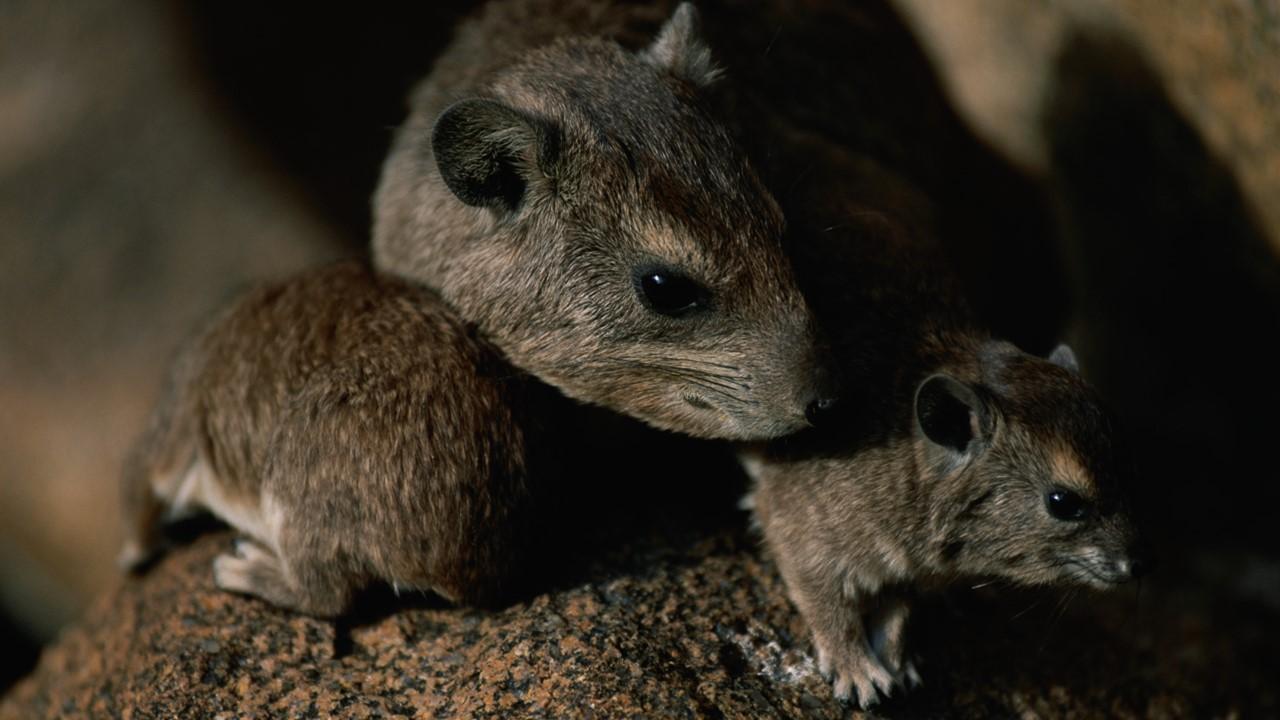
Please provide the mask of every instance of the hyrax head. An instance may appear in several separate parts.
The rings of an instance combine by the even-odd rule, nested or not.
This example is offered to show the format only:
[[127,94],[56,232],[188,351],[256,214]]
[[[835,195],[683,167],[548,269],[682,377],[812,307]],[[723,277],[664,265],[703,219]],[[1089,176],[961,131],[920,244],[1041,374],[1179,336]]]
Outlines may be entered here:
[[1123,489],[1131,468],[1109,412],[1079,375],[1071,349],[1061,345],[1047,360],[1027,355],[1004,343],[989,343],[980,354],[978,373],[969,383],[943,373],[931,376],[920,383],[915,396],[916,445],[930,482],[937,483],[930,510],[935,526],[945,528],[943,552],[951,571],[962,574],[1005,578],[1023,584],[1080,584],[1102,588],[1125,582],[1141,574],[1149,564],[1129,516]]
[[578,399],[612,408],[656,426],[704,437],[760,440],[798,430],[834,403],[830,380],[818,355],[812,319],[781,247],[784,218],[741,152],[700,101],[700,94],[717,73],[697,35],[695,12],[682,4],[647,50],[632,52],[601,38],[564,39],[536,51],[498,73],[480,97],[462,100],[440,112],[428,137],[419,138],[412,162],[391,158],[377,200],[376,259],[381,267],[432,284],[519,366]]

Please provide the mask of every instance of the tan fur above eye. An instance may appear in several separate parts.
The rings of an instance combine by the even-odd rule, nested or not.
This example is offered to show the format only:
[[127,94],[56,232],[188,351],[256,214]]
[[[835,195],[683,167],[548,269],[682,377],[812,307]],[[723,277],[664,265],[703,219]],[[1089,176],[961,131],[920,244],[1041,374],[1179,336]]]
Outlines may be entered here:
[[1096,495],[1096,484],[1073,450],[1060,446],[1054,448],[1050,453],[1049,461],[1053,482],[1075,491],[1083,497],[1090,498]]

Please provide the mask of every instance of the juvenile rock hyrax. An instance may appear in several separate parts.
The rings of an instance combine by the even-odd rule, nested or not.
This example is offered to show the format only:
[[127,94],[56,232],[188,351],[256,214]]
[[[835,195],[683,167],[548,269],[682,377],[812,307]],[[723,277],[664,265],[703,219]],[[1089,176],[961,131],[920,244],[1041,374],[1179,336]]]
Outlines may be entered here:
[[323,616],[343,612],[357,591],[375,581],[416,590],[431,590],[457,602],[487,604],[498,600],[518,575],[530,514],[528,485],[545,391],[509,365],[431,291],[398,278],[378,275],[357,263],[342,263],[248,293],[183,350],[148,430],[125,466],[125,508],[131,534],[121,559],[127,567],[143,562],[158,548],[160,523],[166,518],[206,509],[235,527],[246,538],[214,563],[214,577],[218,587],[259,597],[286,608]]
[[[809,626],[821,670],[832,678],[836,694],[868,706],[897,686],[917,684],[919,676],[904,650],[904,629],[914,593],[965,577],[994,578],[1027,585],[1072,584],[1104,589],[1136,577],[1144,565],[1122,491],[1131,468],[1112,416],[1078,373],[1073,353],[1063,345],[1046,360],[989,337],[968,310],[945,266],[927,246],[912,242],[876,213],[850,216],[848,226],[814,242],[801,266],[822,259],[824,274],[813,274],[813,303],[820,317],[829,318],[841,365],[855,394],[842,417],[826,428],[743,455],[756,487],[748,500],[793,600]],[[850,319],[841,332],[838,317]]]
[[779,436],[806,426],[834,403],[832,383],[816,349],[814,325],[781,246],[784,218],[743,154],[704,103],[703,95],[719,74],[697,32],[697,13],[682,3],[649,46],[633,52],[602,36],[653,20],[653,9],[642,5],[518,0],[492,3],[465,25],[413,97],[410,115],[396,136],[375,200],[374,258],[377,268],[433,286],[516,365],[579,400],[604,406],[661,428],[707,438],[755,439]]

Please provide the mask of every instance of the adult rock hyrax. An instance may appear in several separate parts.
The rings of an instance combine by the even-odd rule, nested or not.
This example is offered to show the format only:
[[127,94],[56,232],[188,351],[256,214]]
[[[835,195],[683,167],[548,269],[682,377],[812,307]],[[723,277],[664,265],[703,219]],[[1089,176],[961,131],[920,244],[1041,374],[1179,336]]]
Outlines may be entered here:
[[[935,248],[911,240],[880,214],[849,214],[847,226],[815,240],[798,266],[821,261],[824,274],[811,273],[813,304],[820,317],[830,318],[838,357],[854,395],[843,416],[823,429],[743,454],[756,488],[748,500],[794,602],[809,626],[821,670],[832,678],[836,694],[867,707],[896,686],[919,683],[919,676],[904,650],[904,628],[914,593],[965,577],[992,578],[1028,585],[1073,584],[1105,589],[1135,577],[1145,564],[1125,502],[1124,486],[1131,467],[1112,415],[1078,372],[1073,353],[1063,345],[1045,360],[990,337],[971,313]],[[842,331],[835,322],[840,317],[851,318]]]
[[579,400],[604,406],[661,428],[706,438],[760,439],[799,430],[834,403],[832,383],[816,349],[814,324],[782,249],[784,217],[742,153],[702,100],[719,73],[699,36],[695,8],[682,3],[648,46],[633,52],[600,35],[653,19],[653,9],[641,5],[519,0],[491,3],[465,25],[413,96],[409,117],[395,138],[375,200],[374,258],[377,268],[433,286],[516,365]]

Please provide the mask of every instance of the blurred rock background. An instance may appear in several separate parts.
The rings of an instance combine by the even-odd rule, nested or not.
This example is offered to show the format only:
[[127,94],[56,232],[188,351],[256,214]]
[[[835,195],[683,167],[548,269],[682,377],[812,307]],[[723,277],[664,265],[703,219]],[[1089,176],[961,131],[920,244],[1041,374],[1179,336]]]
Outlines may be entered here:
[[171,353],[211,310],[254,279],[274,277],[343,253],[361,252],[367,240],[367,201],[407,84],[424,72],[458,12],[447,3],[425,3],[417,10],[355,20],[340,10],[309,10],[305,29],[284,9],[264,13],[253,3],[139,3],[105,0],[58,3],[16,0],[0,4],[0,610],[5,684],[33,661],[33,651],[117,576],[112,562],[119,535],[115,481],[124,451],[142,426]]
[[[305,14],[246,3],[134,3],[100,0],[63,4],[10,0],[0,5],[0,647],[6,647],[0,689],[33,662],[35,650],[113,581],[117,539],[116,474],[124,450],[142,425],[170,352],[206,313],[244,284],[338,255],[361,252],[367,240],[367,201],[406,87],[425,70],[467,2],[435,2],[374,15],[311,7]],[[1280,610],[1280,566],[1269,518],[1280,496],[1270,455],[1280,390],[1267,349],[1280,324],[1280,4],[1270,0],[948,0],[896,0],[958,110],[982,138],[1044,182],[1054,197],[1070,313],[1065,331],[1079,347],[1085,366],[1134,429],[1145,471],[1142,497],[1176,569],[1192,569],[1227,594]]]

